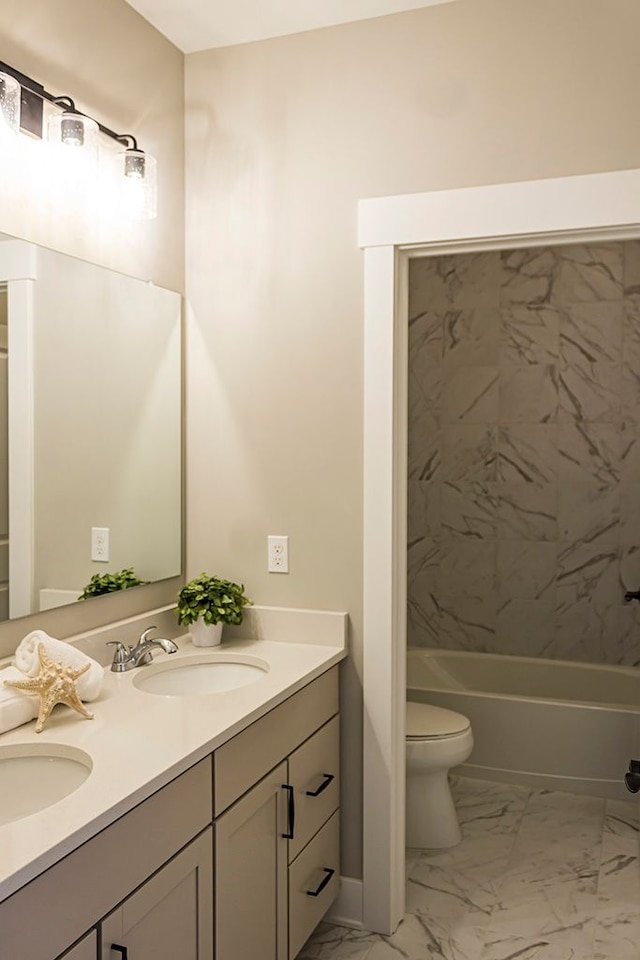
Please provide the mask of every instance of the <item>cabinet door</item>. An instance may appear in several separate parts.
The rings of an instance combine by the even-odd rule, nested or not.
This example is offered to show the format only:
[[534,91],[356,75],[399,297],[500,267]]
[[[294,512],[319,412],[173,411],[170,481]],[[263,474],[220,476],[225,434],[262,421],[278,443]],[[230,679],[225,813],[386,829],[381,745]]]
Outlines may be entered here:
[[216,906],[215,923],[216,960],[287,960],[287,840],[283,836],[288,828],[288,806],[286,802],[287,765],[284,761],[215,821]]
[[97,960],[98,954],[98,949],[97,934],[96,930],[92,930],[80,941],[72,948],[61,956],[58,960]]
[[123,960],[127,955],[132,960],[211,960],[213,953],[213,913],[212,828],[210,827],[163,867],[104,920],[101,926],[102,960]]

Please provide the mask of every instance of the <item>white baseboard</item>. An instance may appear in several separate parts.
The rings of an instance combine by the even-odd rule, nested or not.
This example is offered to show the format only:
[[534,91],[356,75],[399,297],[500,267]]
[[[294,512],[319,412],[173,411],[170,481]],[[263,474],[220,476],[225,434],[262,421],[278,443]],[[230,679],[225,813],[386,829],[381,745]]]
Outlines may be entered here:
[[324,919],[328,922],[357,929],[362,929],[363,923],[363,880],[347,877],[341,877],[340,893]]

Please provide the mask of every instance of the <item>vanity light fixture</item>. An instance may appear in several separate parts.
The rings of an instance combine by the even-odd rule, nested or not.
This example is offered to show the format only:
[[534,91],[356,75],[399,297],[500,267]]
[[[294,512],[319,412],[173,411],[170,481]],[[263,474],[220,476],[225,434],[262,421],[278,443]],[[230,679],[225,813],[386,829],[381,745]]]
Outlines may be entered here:
[[157,214],[157,187],[155,158],[139,148],[135,137],[129,134],[120,134],[76,109],[74,101],[70,97],[53,95],[36,81],[0,60],[0,114],[5,126],[16,133],[21,132],[37,139],[43,139],[44,125],[44,104],[49,104],[52,111],[47,122],[47,140],[60,149],[60,154],[82,156],[85,166],[97,165],[100,133],[125,148],[117,153],[116,160],[127,212],[134,219],[154,219]]
[[[88,166],[96,166],[98,161],[98,149],[99,127],[96,121],[77,112],[72,100],[68,100],[68,105],[64,107],[62,113],[53,113],[49,118],[47,126],[47,140],[56,147],[69,151],[73,150],[77,156],[81,154],[83,159]],[[58,106],[62,105],[59,99]]]
[[12,132],[17,134],[19,130],[20,120],[20,85],[16,79],[7,73],[0,71],[0,117],[3,123],[4,128]]
[[157,202],[157,190],[156,161],[153,156],[139,149],[135,138],[130,136],[120,138],[122,143],[125,139],[131,143],[125,150],[118,153],[117,159],[124,177],[125,205],[137,219],[152,219],[156,218]]

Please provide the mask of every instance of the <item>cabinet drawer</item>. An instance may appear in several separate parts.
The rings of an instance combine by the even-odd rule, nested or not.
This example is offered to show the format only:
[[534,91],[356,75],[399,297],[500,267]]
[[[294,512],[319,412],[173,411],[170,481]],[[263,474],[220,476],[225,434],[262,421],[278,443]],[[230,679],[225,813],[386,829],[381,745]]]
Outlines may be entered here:
[[335,716],[292,754],[289,759],[289,784],[294,788],[295,806],[295,823],[294,838],[289,843],[289,861],[292,862],[339,805],[339,717]]
[[338,668],[334,667],[306,686],[216,750],[214,756],[214,811],[216,817],[249,789],[328,720],[338,712]]
[[336,811],[325,825],[289,867],[289,959],[293,960],[324,915],[338,894],[340,878],[339,861],[339,813]]

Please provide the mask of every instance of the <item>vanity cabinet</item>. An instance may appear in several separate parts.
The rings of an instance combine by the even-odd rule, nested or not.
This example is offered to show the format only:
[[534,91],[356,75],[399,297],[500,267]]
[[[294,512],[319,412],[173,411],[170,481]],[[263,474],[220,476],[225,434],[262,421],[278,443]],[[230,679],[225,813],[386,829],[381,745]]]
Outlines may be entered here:
[[[90,839],[0,904],[0,960],[50,960],[59,956],[152,876],[177,853],[211,824],[211,758],[207,757]],[[103,960],[118,960],[117,954],[107,955]]]
[[215,960],[235,960],[249,956],[253,960],[293,960],[339,892],[339,747],[338,676],[335,667],[233,738],[214,754],[216,912],[215,917],[216,941]]
[[206,757],[0,903],[0,960],[123,960],[293,960],[337,894],[339,881],[339,770],[338,667],[333,667],[257,720]]

